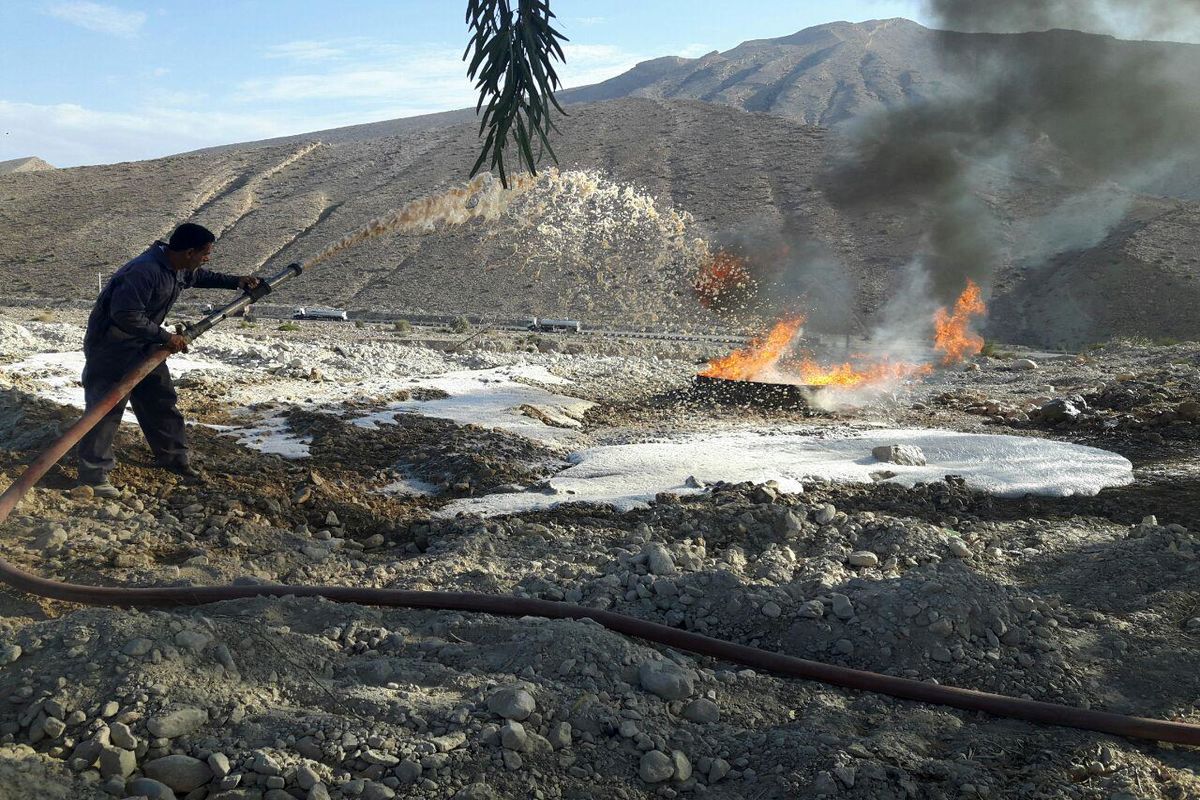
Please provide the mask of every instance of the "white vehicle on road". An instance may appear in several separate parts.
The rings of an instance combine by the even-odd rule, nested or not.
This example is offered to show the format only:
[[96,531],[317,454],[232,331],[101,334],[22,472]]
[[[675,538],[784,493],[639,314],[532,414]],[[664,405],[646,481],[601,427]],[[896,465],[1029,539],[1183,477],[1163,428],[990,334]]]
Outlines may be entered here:
[[347,320],[348,316],[346,311],[341,309],[320,307],[312,308],[296,307],[292,315],[293,319]]

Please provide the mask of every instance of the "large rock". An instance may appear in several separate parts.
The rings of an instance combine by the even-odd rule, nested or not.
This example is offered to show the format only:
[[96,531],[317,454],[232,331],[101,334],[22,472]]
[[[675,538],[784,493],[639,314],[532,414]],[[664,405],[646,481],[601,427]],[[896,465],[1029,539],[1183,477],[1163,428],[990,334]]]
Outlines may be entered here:
[[160,716],[150,718],[147,723],[147,728],[151,734],[157,737],[170,739],[189,734],[195,731],[208,721],[207,710],[191,707],[184,707]]
[[646,557],[647,569],[651,574],[668,576],[679,574],[672,555],[663,544],[656,542],[651,542],[644,547],[642,552]]
[[529,693],[522,689],[509,687],[497,690],[490,695],[487,702],[489,711],[506,719],[520,721],[525,720],[536,708],[535,700]]
[[213,776],[213,772],[208,765],[198,759],[183,755],[170,755],[147,762],[142,769],[146,776],[165,784],[175,791],[186,793],[209,782]]
[[639,777],[647,783],[658,783],[668,780],[674,775],[675,767],[670,756],[658,750],[650,750],[641,757],[639,767]]
[[150,778],[142,777],[128,782],[126,786],[126,793],[131,796],[143,796],[151,800],[177,800],[175,793],[166,785],[159,781]]
[[639,666],[639,678],[642,688],[668,701],[685,699],[692,694],[694,686],[694,678],[690,670],[686,670],[670,661],[647,660]]
[[893,444],[874,447],[872,453],[877,460],[890,463],[909,466],[925,466],[927,462],[922,450],[918,446]]
[[1065,422],[1072,422],[1080,416],[1081,412],[1070,400],[1059,398],[1046,403],[1038,410],[1037,415],[1042,422],[1049,424],[1057,424]]

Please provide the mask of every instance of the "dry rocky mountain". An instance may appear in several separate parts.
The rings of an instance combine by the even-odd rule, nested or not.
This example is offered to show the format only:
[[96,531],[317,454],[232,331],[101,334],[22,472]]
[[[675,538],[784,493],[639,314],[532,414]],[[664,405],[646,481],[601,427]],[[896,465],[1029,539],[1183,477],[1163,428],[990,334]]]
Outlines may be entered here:
[[54,166],[39,158],[35,157],[26,157],[2,161],[0,161],[0,174],[20,173],[50,170],[54,169]]
[[[821,327],[838,330],[869,318],[897,291],[930,219],[921,210],[887,205],[846,209],[833,202],[824,173],[839,134],[822,125],[951,87],[935,56],[934,32],[903,19],[859,24],[835,23],[697,59],[659,59],[603,84],[563,93],[572,105],[557,142],[563,169],[589,169],[654,200],[659,213],[674,208],[695,218],[685,235],[711,239],[785,232],[787,241],[819,241],[837,291],[806,301],[785,295],[775,301],[782,311],[805,305]],[[431,128],[403,120],[139,162],[0,176],[0,264],[12,293],[85,301],[93,295],[97,272],[106,273],[184,219],[194,219],[223,232],[214,268],[269,271],[311,256],[347,232],[404,203],[461,182],[478,149],[475,124],[448,113]],[[610,250],[564,247],[564,238],[589,236],[582,228],[539,241],[537,233],[474,225],[428,235],[381,238],[350,250],[288,290],[287,302],[336,304],[353,310],[392,309],[449,313],[570,314],[593,324],[620,322],[672,326],[717,323],[691,296],[695,265],[639,230]],[[1193,233],[1200,214],[1197,202],[1106,187],[1105,197],[1126,208],[1122,221],[1086,247],[1028,247],[1040,221],[1081,189],[1062,177],[1061,158],[1045,152],[978,190],[1000,221],[1006,253],[993,278],[990,336],[1039,345],[1082,344],[1121,334],[1197,338],[1199,246]],[[787,265],[758,264],[770,277],[791,285],[810,265],[794,258]],[[1097,46],[1185,48],[1189,46],[1130,43],[1094,36]],[[642,200],[604,210],[628,223]]]

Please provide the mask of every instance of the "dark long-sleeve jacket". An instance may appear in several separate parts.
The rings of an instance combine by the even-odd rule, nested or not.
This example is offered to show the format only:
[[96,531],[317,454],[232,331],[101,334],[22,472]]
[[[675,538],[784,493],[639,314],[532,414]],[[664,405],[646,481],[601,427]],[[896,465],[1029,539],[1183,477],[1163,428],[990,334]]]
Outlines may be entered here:
[[161,325],[183,288],[237,289],[239,277],[216,272],[201,268],[191,272],[176,272],[168,263],[165,243],[155,242],[151,247],[116,271],[102,290],[89,317],[84,343],[85,353],[122,351],[130,352],[147,350],[154,345],[167,342],[171,334]]

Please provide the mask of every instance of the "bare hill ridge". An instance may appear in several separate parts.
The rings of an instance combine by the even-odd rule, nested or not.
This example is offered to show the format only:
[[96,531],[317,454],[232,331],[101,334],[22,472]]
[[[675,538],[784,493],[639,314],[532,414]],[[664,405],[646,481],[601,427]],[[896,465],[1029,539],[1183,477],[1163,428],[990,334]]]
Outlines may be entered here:
[[[223,231],[214,267],[230,271],[275,269],[313,255],[346,233],[410,200],[459,184],[478,146],[474,123],[396,137],[313,147],[292,145],[185,155],[149,161],[0,177],[0,268],[12,293],[84,300],[94,295],[96,271],[109,271],[184,220],[193,219]],[[929,220],[885,207],[852,213],[838,208],[823,192],[819,175],[828,158],[829,133],[774,115],[748,113],[701,102],[632,98],[580,106],[562,124],[563,168],[593,169],[695,216],[694,233],[713,238],[739,231],[787,231],[794,240],[820,242],[836,266],[822,281],[843,283],[849,308],[826,309],[825,326],[847,325],[854,314],[871,316],[896,292]],[[287,302],[448,312],[570,314],[595,323],[619,321],[671,325],[711,321],[691,295],[692,276],[678,263],[649,264],[635,252],[592,252],[587,263],[515,247],[508,235],[476,225],[421,236],[390,236],[359,246],[288,288]],[[1195,232],[1200,205],[1129,194],[1127,219],[1095,247],[1031,259],[1018,255],[1031,225],[1071,191],[1029,178],[1016,183],[1002,181],[984,198],[1004,221],[1013,253],[995,275],[993,335],[1041,344],[1095,341],[1116,333],[1200,338],[1199,260]],[[785,268],[804,272],[810,265],[795,260]]]
[[0,161],[0,174],[32,172],[51,170],[55,169],[55,167],[42,159],[37,157],[25,157],[4,161]]

